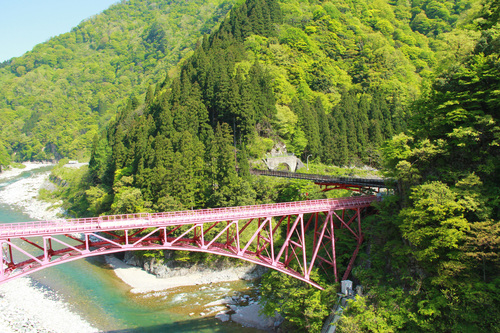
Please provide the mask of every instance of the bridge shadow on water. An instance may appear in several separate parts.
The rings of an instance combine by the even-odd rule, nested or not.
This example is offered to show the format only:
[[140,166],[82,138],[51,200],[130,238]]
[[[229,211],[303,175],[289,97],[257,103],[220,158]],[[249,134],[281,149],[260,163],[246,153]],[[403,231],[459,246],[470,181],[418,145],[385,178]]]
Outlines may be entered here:
[[153,333],[164,332],[187,333],[197,332],[204,333],[211,333],[215,332],[220,333],[230,333],[234,332],[243,333],[264,333],[266,331],[248,327],[243,327],[240,325],[230,322],[223,323],[213,318],[193,318],[193,319],[182,321],[177,321],[169,324],[165,324],[141,327],[127,329],[103,331],[107,333],[135,333],[144,332]]
[[[114,257],[122,261],[125,259],[125,251],[121,252],[109,254],[99,255],[91,257],[84,258],[83,260],[87,261],[88,263],[101,268],[102,269],[112,271],[115,269],[106,261],[106,256],[113,257]],[[134,266],[129,266],[132,267],[136,267]]]

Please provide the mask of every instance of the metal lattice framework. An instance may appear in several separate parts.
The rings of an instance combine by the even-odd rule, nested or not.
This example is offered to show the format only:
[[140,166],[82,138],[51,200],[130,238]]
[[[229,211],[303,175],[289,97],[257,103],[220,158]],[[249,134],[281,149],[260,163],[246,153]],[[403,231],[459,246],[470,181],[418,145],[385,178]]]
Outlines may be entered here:
[[211,253],[240,259],[271,268],[289,275],[322,289],[320,285],[310,279],[312,268],[318,266],[328,271],[338,281],[335,231],[340,228],[346,229],[355,241],[356,245],[344,275],[343,280],[349,275],[363,239],[361,224],[362,213],[377,199],[374,195],[348,198],[316,200],[247,206],[160,213],[146,213],[106,216],[92,218],[0,224],[0,247],[2,251],[2,264],[0,268],[0,283],[52,266],[86,257],[132,250],[184,250]]
[[337,177],[322,175],[270,170],[263,170],[251,169],[250,172],[256,175],[296,179],[309,180],[320,186],[323,192],[340,189],[353,191],[367,194],[372,193],[379,193],[381,189],[387,189],[393,187],[394,183],[393,179],[371,178],[345,177]]

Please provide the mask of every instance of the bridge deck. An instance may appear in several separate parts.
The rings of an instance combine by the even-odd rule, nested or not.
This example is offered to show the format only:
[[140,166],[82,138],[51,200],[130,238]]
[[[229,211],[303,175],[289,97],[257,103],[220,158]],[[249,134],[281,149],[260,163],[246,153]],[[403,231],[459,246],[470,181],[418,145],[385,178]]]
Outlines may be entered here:
[[327,199],[246,206],[182,211],[158,213],[146,213],[115,215],[76,219],[62,219],[58,220],[0,224],[0,239],[4,239],[35,235],[40,236],[47,235],[76,233],[90,231],[97,231],[139,228],[159,226],[168,226],[217,221],[230,221],[236,219],[248,219],[273,216],[280,216],[288,214],[307,214],[321,211],[325,212],[338,209],[349,209],[369,205],[375,198],[371,196],[355,197],[333,199]]

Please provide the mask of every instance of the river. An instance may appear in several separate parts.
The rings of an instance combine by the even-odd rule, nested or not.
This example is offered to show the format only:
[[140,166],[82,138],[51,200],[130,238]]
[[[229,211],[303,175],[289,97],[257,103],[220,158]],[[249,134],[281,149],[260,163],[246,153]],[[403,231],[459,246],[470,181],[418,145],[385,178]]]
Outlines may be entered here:
[[[253,290],[253,282],[243,281],[215,283],[210,285],[181,287],[153,293],[135,294],[130,292],[131,287],[120,280],[102,257],[93,257],[63,264],[34,273],[29,277],[38,288],[47,289],[63,302],[67,304],[71,310],[100,331],[111,332],[230,332],[238,331],[242,333],[263,332],[254,328],[245,328],[238,324],[230,322],[223,323],[212,317],[203,316],[207,311],[204,305],[228,296],[248,294]],[[31,221],[33,214],[27,215],[22,208],[14,204],[6,204],[0,201],[0,223],[7,223]],[[28,171],[9,179],[0,179],[0,191],[7,191],[10,186],[27,179],[49,174],[50,166]]]

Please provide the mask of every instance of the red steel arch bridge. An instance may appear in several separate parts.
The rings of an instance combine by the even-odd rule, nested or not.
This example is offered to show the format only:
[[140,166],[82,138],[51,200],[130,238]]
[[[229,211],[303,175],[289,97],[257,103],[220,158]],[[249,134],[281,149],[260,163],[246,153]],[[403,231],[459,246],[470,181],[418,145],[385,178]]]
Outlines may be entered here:
[[320,267],[328,272],[338,282],[339,276],[336,254],[336,233],[341,228],[353,241],[352,256],[341,279],[346,279],[350,273],[363,240],[362,219],[369,211],[371,204],[379,198],[375,196],[360,196],[347,198],[314,200],[247,206],[160,213],[145,213],[105,216],[88,218],[0,224],[0,248],[2,252],[2,263],[0,267],[0,284],[48,267],[91,256],[136,250],[184,250],[211,253],[240,259],[277,270],[322,289],[320,285],[310,278],[313,267]]

